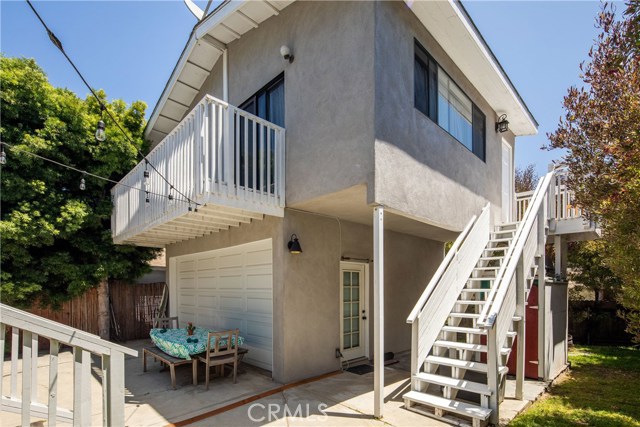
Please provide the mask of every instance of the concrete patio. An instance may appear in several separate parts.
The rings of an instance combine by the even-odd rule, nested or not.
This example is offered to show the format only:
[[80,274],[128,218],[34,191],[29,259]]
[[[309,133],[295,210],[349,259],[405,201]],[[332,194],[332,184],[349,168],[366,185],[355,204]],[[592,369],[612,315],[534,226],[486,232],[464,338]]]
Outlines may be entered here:
[[[143,372],[141,357],[126,359],[126,395],[125,418],[127,426],[161,426],[172,425],[215,426],[255,426],[259,425],[288,426],[338,425],[349,426],[443,426],[447,424],[404,409],[403,394],[409,390],[409,375],[406,369],[406,355],[398,355],[400,363],[385,368],[385,396],[384,421],[373,419],[373,373],[358,375],[347,372],[339,372],[305,384],[285,386],[271,380],[268,372],[244,364],[236,385],[230,377],[214,378],[208,391],[204,387],[204,368],[199,368],[199,385],[193,387],[190,366],[186,365],[177,368],[177,390],[172,390],[168,371],[160,372],[160,365],[148,360],[148,372]],[[501,405],[501,424],[505,424],[545,390],[545,383],[529,380],[525,384],[525,401],[517,401],[507,397]],[[72,394],[63,390],[73,384],[73,359],[70,350],[60,353],[59,376],[59,406],[72,408]],[[95,369],[91,380],[93,425],[102,423],[101,405],[100,369]],[[46,401],[48,377],[48,357],[45,353],[39,359],[38,370],[39,396],[41,401]],[[20,426],[20,414],[1,412],[2,426]],[[3,388],[8,394],[10,379],[10,361],[6,361],[3,368]],[[126,343],[129,347],[140,350],[144,346],[152,344],[149,340],[139,340]],[[514,381],[508,381],[506,396],[513,395]],[[32,418],[32,425],[47,425],[41,420]]]

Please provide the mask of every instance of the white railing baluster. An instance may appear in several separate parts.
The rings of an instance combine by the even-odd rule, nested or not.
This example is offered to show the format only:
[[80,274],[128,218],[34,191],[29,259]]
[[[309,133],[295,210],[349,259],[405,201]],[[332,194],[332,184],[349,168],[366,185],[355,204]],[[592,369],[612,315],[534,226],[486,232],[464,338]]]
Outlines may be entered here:
[[0,323],[0,348],[2,352],[0,359],[0,410],[2,406],[1,400],[4,395],[3,392],[4,375],[5,349],[5,345],[6,327],[4,323]]
[[24,329],[22,335],[23,340],[22,361],[22,392],[21,399],[22,403],[21,420],[23,426],[30,426],[30,421],[31,413],[30,409],[32,400],[31,397],[31,389],[32,385],[31,381],[32,371],[32,365],[31,361],[32,357],[32,333]]
[[91,425],[91,395],[90,390],[91,360],[90,353],[80,347],[73,347],[74,365],[73,373],[74,377],[74,387],[73,400],[74,410],[73,423],[74,427],[83,427]]
[[20,339],[19,330],[16,326],[12,326],[12,340],[11,344],[12,348],[11,353],[11,369],[10,392],[10,396],[13,400],[18,398],[17,389],[17,381],[18,363],[19,343]]
[[57,420],[56,414],[57,406],[57,401],[58,393],[57,395],[58,375],[58,363],[59,341],[52,339],[50,339],[49,375],[48,402],[48,418],[47,425],[50,427],[55,427]]
[[38,367],[38,335],[34,333],[32,336],[32,365],[31,369],[32,373],[31,379],[32,383],[31,385],[32,395],[32,402],[38,402],[38,377],[37,373]]

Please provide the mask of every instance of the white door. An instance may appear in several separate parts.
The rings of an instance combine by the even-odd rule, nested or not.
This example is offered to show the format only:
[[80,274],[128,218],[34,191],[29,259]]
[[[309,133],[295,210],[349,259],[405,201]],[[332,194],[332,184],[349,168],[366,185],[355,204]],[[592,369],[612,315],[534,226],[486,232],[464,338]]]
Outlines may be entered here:
[[200,326],[214,330],[240,329],[240,334],[245,340],[244,347],[250,349],[243,361],[272,371],[273,357],[273,313],[272,244],[271,239],[179,257],[175,261],[175,270],[171,279],[175,280],[176,310],[181,324],[191,321],[196,327]]
[[514,182],[513,169],[512,148],[504,139],[502,142],[502,218],[504,222],[508,222],[512,220],[512,214],[514,194],[513,189]]
[[368,264],[341,262],[340,294],[341,298],[340,320],[341,352],[346,360],[350,360],[362,357],[368,357],[368,307],[367,303],[368,297]]

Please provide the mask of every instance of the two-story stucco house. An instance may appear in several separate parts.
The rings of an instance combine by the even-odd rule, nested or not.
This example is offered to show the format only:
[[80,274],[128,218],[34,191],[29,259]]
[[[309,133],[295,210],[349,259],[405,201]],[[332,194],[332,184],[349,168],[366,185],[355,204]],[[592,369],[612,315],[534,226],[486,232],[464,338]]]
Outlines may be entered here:
[[[113,240],[117,243],[166,248],[171,315],[214,329],[239,327],[249,349],[245,361],[270,371],[275,380],[287,382],[337,370],[345,359],[373,358],[376,363],[376,399],[380,398],[382,352],[413,350],[422,358],[414,363],[414,392],[428,396],[426,383],[444,387],[445,395],[407,401],[407,406],[433,407],[436,417],[449,410],[480,422],[488,420],[500,392],[491,384],[502,384],[505,351],[487,355],[486,333],[464,319],[478,319],[494,278],[476,273],[498,270],[505,251],[519,232],[514,218],[513,159],[517,136],[536,134],[538,124],[459,1],[226,1],[201,20],[194,28],[149,121],[145,135],[154,145],[146,163],[142,162],[114,188]],[[425,286],[444,277],[438,269],[445,257],[445,242],[454,241],[455,255],[444,263],[445,276],[473,239],[480,249],[458,281],[463,288],[451,287],[452,302],[447,307],[442,321],[425,312]],[[488,378],[478,381],[478,399],[452,410],[458,387],[438,378],[460,379],[475,367]],[[511,340],[525,321],[510,312],[503,338]],[[454,347],[463,334],[476,348]],[[426,330],[435,331],[427,347],[419,343]],[[446,348],[441,334],[457,334]],[[482,224],[484,240],[470,236]],[[418,301],[416,315],[406,321]],[[542,255],[536,251],[534,268]]]

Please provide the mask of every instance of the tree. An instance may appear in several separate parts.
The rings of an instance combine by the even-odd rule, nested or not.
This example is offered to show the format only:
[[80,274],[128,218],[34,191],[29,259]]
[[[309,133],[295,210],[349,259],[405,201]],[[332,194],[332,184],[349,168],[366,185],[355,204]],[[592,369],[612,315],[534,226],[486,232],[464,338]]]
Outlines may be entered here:
[[516,167],[515,172],[515,190],[517,194],[519,192],[534,191],[539,179],[539,178],[535,170],[535,164],[529,164],[523,169],[519,167]]
[[93,98],[81,99],[67,89],[55,88],[49,83],[45,74],[32,59],[2,57],[0,61],[0,96],[2,119],[0,130],[2,141],[14,146],[5,148],[7,160],[1,171],[1,202],[0,231],[2,239],[1,268],[1,297],[4,302],[20,306],[31,304],[37,296],[42,303],[55,305],[79,295],[107,278],[132,279],[148,271],[148,261],[156,256],[157,250],[112,244],[110,228],[111,202],[110,191],[113,184],[84,175],[86,190],[79,189],[81,174],[22,153],[28,151],[103,177],[118,180],[136,163],[137,149],[144,148],[143,133],[146,104],[138,101],[129,106],[119,99],[108,103],[104,92],[97,93],[135,143],[130,143],[105,116],[107,141],[97,142],[93,137],[100,114],[99,103]]
[[560,148],[568,150],[563,160],[569,167],[569,185],[576,194],[576,201],[599,221],[604,231],[603,257],[611,270],[622,279],[621,302],[627,310],[626,317],[630,332],[635,333],[636,340],[640,342],[640,222],[640,115],[640,3],[636,0],[626,2],[623,17],[618,20],[614,6],[604,4],[597,18],[597,25],[601,31],[581,68],[584,88],[571,87],[564,99],[565,115],[560,120],[557,130],[549,136],[551,149]]
[[603,254],[606,253],[605,244],[604,240],[595,240],[597,241],[576,242],[572,244],[568,253],[568,262],[571,269],[570,274],[570,278],[581,286],[586,288],[592,291],[594,296],[594,303],[597,304],[601,301],[603,295],[606,298],[615,299],[619,291],[622,284],[620,278],[615,275],[609,267],[606,262]]

